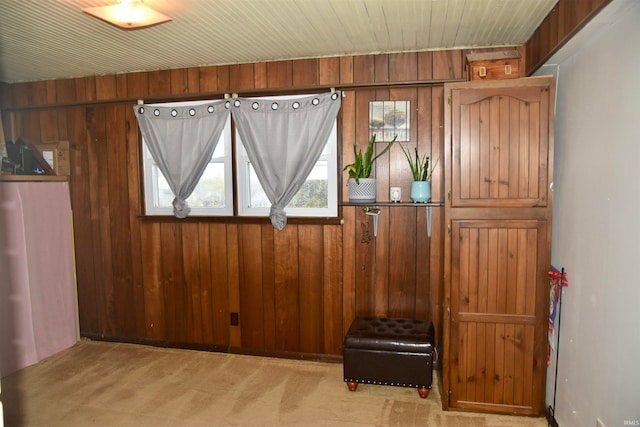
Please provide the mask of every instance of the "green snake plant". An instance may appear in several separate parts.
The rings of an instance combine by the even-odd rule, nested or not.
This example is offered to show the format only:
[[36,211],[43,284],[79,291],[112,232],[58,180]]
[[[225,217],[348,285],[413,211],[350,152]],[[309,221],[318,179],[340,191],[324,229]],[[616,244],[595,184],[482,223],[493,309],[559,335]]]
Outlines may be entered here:
[[420,155],[416,146],[414,156],[410,156],[410,151],[406,150],[401,146],[402,150],[406,157],[410,167],[412,175],[414,181],[430,181],[434,170],[438,162],[438,158],[435,162],[431,168],[429,169],[430,157],[425,154],[421,159]]
[[386,153],[396,141],[397,135],[386,145],[384,149],[374,156],[374,147],[376,138],[376,134],[373,134],[370,139],[363,155],[362,148],[358,150],[356,144],[354,144],[354,149],[355,161],[352,163],[345,166],[343,171],[348,171],[349,177],[355,179],[356,183],[359,184],[359,178],[370,178],[373,164],[377,158],[378,158]]

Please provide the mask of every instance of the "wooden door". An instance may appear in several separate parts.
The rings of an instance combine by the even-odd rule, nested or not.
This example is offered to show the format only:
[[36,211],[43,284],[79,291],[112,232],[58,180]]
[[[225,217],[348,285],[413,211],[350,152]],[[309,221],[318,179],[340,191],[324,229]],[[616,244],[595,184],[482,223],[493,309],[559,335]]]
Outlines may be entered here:
[[445,408],[517,414],[542,414],[544,410],[548,297],[547,272],[550,266],[551,194],[553,123],[552,117],[553,79],[545,77],[503,81],[453,84],[444,86],[448,105],[445,114],[447,180],[445,184],[447,195],[445,214],[448,231],[445,241],[445,300],[447,316],[444,322],[445,352],[443,362],[443,404]]

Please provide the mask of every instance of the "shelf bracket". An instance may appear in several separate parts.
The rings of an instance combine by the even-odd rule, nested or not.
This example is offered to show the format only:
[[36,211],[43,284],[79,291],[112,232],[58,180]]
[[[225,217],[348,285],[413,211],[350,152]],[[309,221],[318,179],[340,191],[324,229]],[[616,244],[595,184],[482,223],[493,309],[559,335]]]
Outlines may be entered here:
[[[381,211],[379,206],[364,206],[362,209],[365,214],[373,217],[374,237],[377,237],[378,225],[378,217]],[[427,235],[430,238],[432,234],[432,206],[427,204],[426,209]]]
[[377,237],[378,225],[378,216],[380,213],[380,208],[376,206],[368,207],[370,206],[366,206],[362,208],[364,209],[363,210],[366,215],[373,216],[374,233],[374,237]]
[[378,227],[378,217],[376,214],[373,219],[374,225],[374,237],[377,237]]

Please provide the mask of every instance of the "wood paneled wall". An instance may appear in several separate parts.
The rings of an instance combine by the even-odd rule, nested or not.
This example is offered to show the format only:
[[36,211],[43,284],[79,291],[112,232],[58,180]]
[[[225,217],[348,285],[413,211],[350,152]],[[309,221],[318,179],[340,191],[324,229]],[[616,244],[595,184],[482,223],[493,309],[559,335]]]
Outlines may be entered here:
[[[433,201],[443,201],[443,86],[437,82],[463,79],[463,50],[343,57],[195,68],[15,84],[5,88],[3,119],[8,140],[12,132],[36,143],[59,140],[71,141],[71,195],[74,218],[77,278],[81,333],[86,336],[199,348],[241,351],[262,354],[341,355],[343,335],[356,314],[433,318],[437,331],[441,331],[443,264],[443,208],[433,208],[432,236],[428,239],[425,207],[382,207],[377,237],[373,237],[373,220],[358,207],[345,206],[341,209],[342,225],[335,221],[292,221],[281,233],[275,230],[266,220],[143,218],[140,164],[140,138],[132,106],[134,100],[187,99],[220,95],[225,92],[256,93],[261,91],[322,90],[332,86],[347,88],[339,118],[343,165],[351,160],[354,142],[363,147],[368,139],[368,102],[374,100],[411,100],[411,147],[418,146],[440,160],[433,179]],[[407,201],[411,177],[401,150],[397,147],[377,161],[378,200],[388,200],[388,186],[400,186]],[[240,325],[230,326],[230,312],[239,312]]]
[[550,57],[612,0],[559,0],[525,45],[527,54],[526,65],[526,75],[530,75],[546,62]]

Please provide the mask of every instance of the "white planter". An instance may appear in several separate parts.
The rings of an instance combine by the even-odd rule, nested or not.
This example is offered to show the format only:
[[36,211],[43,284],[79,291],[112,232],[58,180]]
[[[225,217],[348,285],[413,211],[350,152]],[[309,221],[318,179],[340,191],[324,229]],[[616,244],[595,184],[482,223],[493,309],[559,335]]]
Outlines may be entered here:
[[370,203],[376,201],[376,178],[359,178],[359,185],[353,177],[348,180],[349,198],[349,202],[360,203]]

